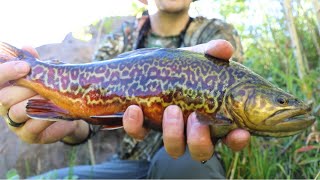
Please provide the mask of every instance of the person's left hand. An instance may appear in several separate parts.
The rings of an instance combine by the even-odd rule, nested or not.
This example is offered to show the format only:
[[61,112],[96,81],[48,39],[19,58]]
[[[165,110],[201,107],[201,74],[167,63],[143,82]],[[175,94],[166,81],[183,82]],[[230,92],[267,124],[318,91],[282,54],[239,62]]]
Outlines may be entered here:
[[[214,152],[214,145],[211,139],[209,127],[200,123],[199,123],[194,112],[189,117],[186,125],[184,122],[181,109],[175,105],[171,105],[166,108],[163,115],[163,119],[162,123],[164,147],[169,155],[174,158],[178,158],[184,154],[186,145],[187,144],[193,159],[200,161],[205,161],[211,158]],[[143,113],[140,107],[135,105],[132,105],[127,108],[123,118],[124,129],[129,135],[136,139],[143,139],[149,131],[143,127]],[[181,49],[207,54],[227,61],[231,58],[234,49],[230,43],[224,40],[214,40],[207,43],[191,47],[183,48]],[[240,151],[249,143],[250,135],[248,131],[241,129],[237,129],[230,132],[223,140],[223,141],[228,147],[234,151]],[[185,134],[185,126],[187,131]]]

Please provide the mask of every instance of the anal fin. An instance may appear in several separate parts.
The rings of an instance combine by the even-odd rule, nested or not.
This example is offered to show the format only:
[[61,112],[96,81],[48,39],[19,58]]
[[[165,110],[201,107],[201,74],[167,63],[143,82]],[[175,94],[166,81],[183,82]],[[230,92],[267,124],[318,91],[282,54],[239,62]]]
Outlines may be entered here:
[[115,114],[109,115],[104,115],[90,116],[90,118],[95,120],[100,122],[98,123],[102,125],[102,129],[100,130],[113,130],[118,129],[123,127],[122,119],[123,117],[123,113],[119,113]]
[[45,99],[30,99],[27,104],[26,108],[27,114],[27,116],[34,119],[47,120],[55,121],[64,120],[70,120],[68,121],[76,120],[70,116],[68,111],[57,106],[50,101]]

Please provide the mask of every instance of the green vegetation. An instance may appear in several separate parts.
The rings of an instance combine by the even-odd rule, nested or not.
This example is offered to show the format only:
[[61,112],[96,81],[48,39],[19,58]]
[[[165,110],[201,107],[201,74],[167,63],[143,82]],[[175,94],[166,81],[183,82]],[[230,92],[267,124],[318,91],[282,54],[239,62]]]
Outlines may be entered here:
[[[219,11],[224,20],[234,25],[241,37],[244,50],[245,61],[245,65],[283,89],[303,99],[313,101],[315,111],[314,112],[317,116],[318,127],[315,126],[311,129],[302,133],[291,137],[281,138],[252,137],[250,145],[242,151],[235,153],[220,143],[216,149],[221,156],[225,166],[228,178],[233,179],[306,179],[320,179],[320,117],[320,84],[320,14],[317,16],[316,12],[320,13],[319,6],[315,5],[317,0],[293,0],[289,1],[285,0],[263,0],[259,1],[253,0],[242,0],[218,1],[211,1],[219,7],[214,8],[213,11]],[[97,34],[98,38],[103,34],[111,31],[112,23],[119,18],[107,18],[104,20],[95,22],[92,26],[97,28],[99,32]],[[76,179],[72,172],[72,167],[76,165],[76,148],[71,149],[69,156],[70,175],[65,178]],[[7,179],[19,179],[20,177],[16,170],[9,170],[6,175]],[[88,27],[77,34],[82,39],[92,38],[86,34],[92,30]],[[141,13],[143,8],[134,3],[135,14]],[[27,175],[31,174],[28,163],[26,162]],[[292,28],[294,28],[297,36],[294,36]],[[300,50],[296,48],[297,42],[300,46]],[[290,19],[289,13],[293,17]],[[289,26],[291,21],[293,26]],[[304,63],[299,65],[299,61]]]
[[[292,0],[287,2],[283,1],[274,1],[234,0],[221,2],[220,7],[220,13],[224,16],[226,21],[233,24],[236,28],[241,36],[244,49],[245,60],[244,64],[283,89],[303,99],[313,101],[315,112],[313,113],[318,114],[317,120],[319,125],[319,113],[320,97],[320,89],[319,85],[320,81],[320,29],[316,26],[317,22],[320,23],[316,16],[316,7],[314,1],[308,0],[304,1]],[[312,131],[310,130],[295,136],[284,138],[274,138],[252,137],[250,145],[243,151],[235,153],[221,144],[218,149],[225,164],[227,171],[227,176],[231,179],[238,179],[247,178],[256,179],[260,178],[281,179],[320,179],[320,146],[316,139],[320,137],[319,131],[319,127],[314,126]],[[292,28],[289,21],[293,22],[293,26],[296,30],[297,36],[292,35]],[[299,52],[301,55],[303,64],[298,64]],[[300,46],[300,52],[298,51],[294,42],[298,42]],[[291,10],[292,19],[287,15]],[[237,20],[233,17],[239,17]]]
[[9,170],[6,174],[6,179],[13,180],[20,179],[20,177],[17,171],[18,170],[13,169]]

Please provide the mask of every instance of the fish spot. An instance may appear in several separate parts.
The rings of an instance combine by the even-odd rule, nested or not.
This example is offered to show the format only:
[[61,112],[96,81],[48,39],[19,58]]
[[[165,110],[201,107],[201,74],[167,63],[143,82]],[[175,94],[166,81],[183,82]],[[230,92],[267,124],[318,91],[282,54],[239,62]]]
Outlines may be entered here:
[[79,69],[77,68],[73,68],[75,69],[71,69],[70,75],[71,73],[71,79],[73,80],[77,80],[78,78],[79,73]]
[[98,66],[100,67],[96,67],[94,72],[98,74],[103,73],[106,71],[106,67],[104,66]]
[[239,90],[237,94],[240,96],[245,96],[246,92],[247,91],[240,89],[242,90]]

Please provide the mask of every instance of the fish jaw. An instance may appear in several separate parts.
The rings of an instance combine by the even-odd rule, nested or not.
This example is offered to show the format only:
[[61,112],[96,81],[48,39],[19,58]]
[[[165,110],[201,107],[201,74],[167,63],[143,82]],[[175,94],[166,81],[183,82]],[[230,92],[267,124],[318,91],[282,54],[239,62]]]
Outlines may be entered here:
[[298,132],[302,129],[306,128],[310,126],[314,123],[316,119],[315,116],[311,116],[311,106],[305,106],[305,107],[293,109],[277,111],[275,114],[268,118],[264,121],[264,124],[270,126],[274,126],[275,131],[276,130],[281,130],[288,129],[288,131],[297,132]]

